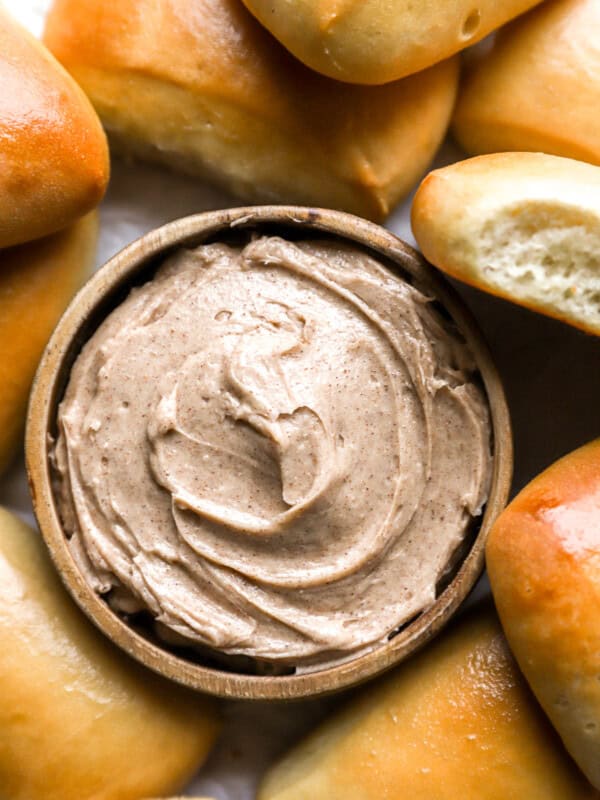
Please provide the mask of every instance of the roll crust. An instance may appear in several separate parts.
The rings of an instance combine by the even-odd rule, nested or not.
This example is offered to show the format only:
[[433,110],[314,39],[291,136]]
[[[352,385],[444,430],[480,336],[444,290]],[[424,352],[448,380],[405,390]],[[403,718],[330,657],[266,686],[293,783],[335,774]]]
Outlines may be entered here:
[[305,68],[271,37],[237,0],[128,0],[108,4],[102,0],[55,0],[47,22],[45,42],[91,97],[117,149],[209,178],[250,201],[275,201],[335,207],[380,220],[408,192],[432,158],[444,136],[454,102],[459,66],[453,59],[402,82],[374,88],[345,85],[326,79]]
[[2,356],[0,360],[0,383],[2,387],[0,402],[0,474],[5,469],[21,444],[29,391],[39,360],[54,327],[69,302],[91,272],[95,257],[98,225],[96,213],[91,213],[68,229],[36,241],[0,251],[0,340],[2,344]]
[[532,689],[572,755],[594,786],[600,790],[600,443],[599,439],[561,459],[536,478],[513,500],[494,525],[487,546],[487,564],[494,597],[509,643]]
[[423,70],[473,44],[504,23],[535,5],[540,0],[481,0],[477,3],[467,0],[423,2],[410,2],[404,0],[292,0],[243,0],[246,6],[285,47],[309,67],[332,78],[355,83],[382,84]]
[[598,302],[600,235],[600,168],[573,160],[536,153],[501,153],[472,158],[432,172],[424,179],[415,196],[411,218],[413,233],[426,258],[445,272],[480,289],[568,323],[589,333],[600,335],[600,306]]
[[206,755],[218,731],[214,710],[206,700],[159,679],[116,651],[79,612],[64,590],[48,558],[39,535],[5,510],[0,509],[0,688],[0,783],[2,796],[16,800],[84,800],[131,800],[179,791]]
[[0,187],[0,248],[12,246],[47,235],[67,226],[96,206],[105,192],[109,171],[107,142],[100,123],[91,105],[80,88],[42,45],[0,8]]
[[380,800],[384,798],[412,798],[416,800],[506,800],[511,797],[532,800],[590,800],[597,796],[576,769],[533,699],[510,654],[495,615],[489,609],[461,622],[379,684],[371,684],[271,769],[259,789],[258,800]]
[[463,148],[472,155],[502,151],[539,151],[600,164],[600,129],[597,112],[600,101],[600,5],[594,0],[550,0],[500,31],[491,50],[473,60],[463,79],[453,122],[454,135]]

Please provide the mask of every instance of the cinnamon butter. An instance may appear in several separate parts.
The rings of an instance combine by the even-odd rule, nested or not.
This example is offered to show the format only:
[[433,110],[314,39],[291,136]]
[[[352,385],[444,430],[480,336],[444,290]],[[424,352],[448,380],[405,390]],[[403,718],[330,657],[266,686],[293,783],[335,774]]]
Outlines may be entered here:
[[137,288],[101,324],[77,357],[58,415],[58,434],[53,454],[59,508],[73,555],[92,586],[122,612],[149,611],[164,630],[220,652],[309,669],[352,656],[384,641],[399,626],[434,602],[437,584],[486,499],[492,471],[489,410],[468,347],[430,299],[359,249],[332,240],[293,242],[265,236],[242,246],[211,244],[175,253],[149,282]]

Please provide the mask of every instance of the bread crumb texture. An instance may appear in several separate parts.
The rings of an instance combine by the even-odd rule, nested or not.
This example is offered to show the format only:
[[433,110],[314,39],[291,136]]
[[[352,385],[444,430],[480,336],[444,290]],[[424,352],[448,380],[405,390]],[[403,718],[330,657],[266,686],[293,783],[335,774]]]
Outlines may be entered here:
[[596,216],[552,202],[517,204],[488,220],[482,226],[479,257],[484,276],[488,284],[528,306],[538,306],[550,314],[575,321],[600,332],[600,225]]
[[600,335],[600,168],[583,162],[545,154],[523,152],[490,154],[469,159],[432,172],[423,181],[416,194],[412,210],[412,228],[419,247],[430,262],[451,275],[476,287],[567,323],[593,334]]

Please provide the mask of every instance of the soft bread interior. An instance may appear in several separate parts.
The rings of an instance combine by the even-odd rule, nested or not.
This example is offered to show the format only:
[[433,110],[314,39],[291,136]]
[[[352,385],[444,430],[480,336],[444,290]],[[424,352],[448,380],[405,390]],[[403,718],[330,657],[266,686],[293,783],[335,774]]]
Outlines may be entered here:
[[600,332],[600,224],[597,215],[577,208],[570,208],[557,201],[528,201],[526,205],[518,203],[504,208],[486,221],[481,230],[478,260],[482,277],[489,287],[526,305],[546,310],[555,316]]

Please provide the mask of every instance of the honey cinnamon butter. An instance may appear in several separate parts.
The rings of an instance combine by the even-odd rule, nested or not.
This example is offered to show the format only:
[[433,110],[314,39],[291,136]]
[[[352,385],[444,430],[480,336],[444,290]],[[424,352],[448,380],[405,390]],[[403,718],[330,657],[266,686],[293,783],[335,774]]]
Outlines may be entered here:
[[92,587],[122,613],[149,612],[164,632],[219,653],[305,669],[317,668],[371,649],[434,601],[438,584],[487,499],[491,470],[491,432],[488,408],[471,352],[433,300],[358,248],[333,240],[295,242],[264,236],[239,246],[217,243],[177,252],[108,316],[84,346],[75,363],[58,414],[58,434],[53,450],[58,505],[72,554]]

